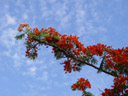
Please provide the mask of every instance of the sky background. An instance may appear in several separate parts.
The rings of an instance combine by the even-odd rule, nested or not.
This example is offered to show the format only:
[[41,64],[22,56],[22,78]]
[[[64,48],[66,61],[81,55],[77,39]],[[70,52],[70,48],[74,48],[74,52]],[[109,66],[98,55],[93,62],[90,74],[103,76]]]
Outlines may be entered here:
[[101,92],[99,89],[103,90],[106,88],[110,88],[113,83],[113,77],[110,76],[103,73],[99,74],[95,73],[98,71],[90,67],[86,66],[82,68],[81,72],[73,72],[70,74],[65,74],[63,66],[59,64],[64,60],[56,60],[51,52],[51,48],[40,47],[42,49],[38,51],[39,55],[37,59],[33,61],[25,57],[25,51],[24,40],[16,41],[14,37],[18,34],[17,28],[19,24],[29,24],[33,28],[37,27],[39,28],[45,28],[52,27],[56,29],[59,33],[64,34],[70,35],[71,34],[76,35],[80,37],[79,41],[83,43],[85,46],[100,43],[104,44],[111,45],[115,48],[120,48],[128,46],[128,0],[0,0],[0,96],[81,96],[82,92],[76,91],[73,92],[70,87],[74,83],[80,78],[83,77],[89,80],[92,86],[88,91],[92,92],[95,96],[100,96]]

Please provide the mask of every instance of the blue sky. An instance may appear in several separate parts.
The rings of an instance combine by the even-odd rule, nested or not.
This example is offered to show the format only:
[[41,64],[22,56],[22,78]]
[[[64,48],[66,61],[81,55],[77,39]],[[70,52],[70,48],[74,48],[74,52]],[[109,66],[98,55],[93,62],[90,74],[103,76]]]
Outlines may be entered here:
[[18,29],[18,25],[23,23],[28,24],[32,27],[45,28],[52,27],[56,29],[59,33],[64,34],[70,35],[71,34],[75,35],[80,36],[80,40],[85,46],[100,43],[104,44],[111,45],[115,48],[120,48],[128,46],[128,16],[128,0],[0,0],[0,33],[0,96],[81,96],[82,93],[78,91],[73,92],[70,88],[71,85],[76,82],[78,78],[84,77],[84,78],[89,80],[93,88],[87,90],[92,92],[96,96],[100,96],[101,92],[99,89],[104,90],[104,88],[109,88],[113,83],[113,77],[107,75],[103,73],[97,74],[95,69],[86,66],[82,68],[81,72],[74,72],[70,74],[66,74],[63,70],[63,66],[59,64],[64,60],[56,60],[51,52],[51,48],[46,49],[45,47],[41,47],[41,50],[39,50],[39,57],[34,61],[31,60],[25,57],[25,53],[24,40],[20,41],[16,41],[14,37],[18,34],[17,27]]

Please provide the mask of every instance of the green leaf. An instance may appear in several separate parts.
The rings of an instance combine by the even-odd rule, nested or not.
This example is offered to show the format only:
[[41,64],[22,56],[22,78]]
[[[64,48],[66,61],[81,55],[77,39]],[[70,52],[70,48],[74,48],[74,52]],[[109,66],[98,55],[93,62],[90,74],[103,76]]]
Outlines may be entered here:
[[80,72],[81,70],[80,66],[79,68],[78,66],[77,71]]
[[29,48],[33,46],[31,42],[25,42],[26,47],[30,47]]
[[116,72],[118,71],[112,71],[112,72],[115,76],[119,76],[120,75]]
[[37,56],[35,51],[33,50],[31,50],[29,54],[29,58],[33,60],[35,60]]
[[97,62],[97,60],[92,56],[94,55],[88,54],[87,54],[85,59],[84,59],[87,63],[91,63],[96,64]]
[[50,37],[50,35],[48,33],[42,32],[40,33],[40,37]]
[[90,92],[83,91],[83,92],[82,96],[95,96]]
[[57,52],[55,57],[56,57],[57,60],[63,58],[64,56],[65,55],[61,52]]
[[28,36],[29,35],[34,38],[39,38],[39,36],[33,35],[33,33],[32,32],[28,32]]
[[35,54],[33,54],[30,58],[30,59],[35,60],[36,58]]
[[53,38],[57,39],[58,40],[59,40],[59,36],[53,36]]
[[15,37],[17,40],[23,39],[21,38],[25,37],[25,33],[18,35]]
[[103,56],[103,58],[101,62],[100,66],[97,72],[98,73],[102,72],[103,68],[104,62],[106,56]]
[[96,64],[97,62],[97,60],[93,57],[91,60],[92,65],[93,64]]

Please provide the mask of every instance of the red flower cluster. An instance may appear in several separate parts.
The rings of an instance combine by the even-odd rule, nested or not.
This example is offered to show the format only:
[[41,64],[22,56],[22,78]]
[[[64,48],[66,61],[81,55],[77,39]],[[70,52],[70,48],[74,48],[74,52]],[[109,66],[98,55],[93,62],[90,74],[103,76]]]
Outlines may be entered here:
[[115,88],[118,87],[116,88],[123,86],[123,85],[128,86],[128,75],[127,77],[123,77],[121,74],[119,77],[115,78],[113,82],[114,82],[114,86],[111,86]]
[[61,34],[56,31],[57,30],[51,27],[48,27],[48,29],[45,29],[50,36],[51,37],[55,36],[59,36],[60,38]]
[[[43,39],[47,41],[49,43],[55,42],[57,40],[53,37],[57,37],[61,36],[58,32],[57,33],[55,29],[50,27],[47,29],[41,28],[41,30],[40,30],[37,28],[33,28],[33,31],[32,28],[28,27],[28,28],[25,29],[27,30],[33,34],[33,35],[41,37],[40,36],[40,35],[42,32],[47,34],[47,36],[43,36],[45,37]],[[31,37],[28,33],[27,36],[27,37],[26,41],[32,44],[30,45],[33,45],[33,46],[30,46],[25,49],[27,49],[26,54],[27,57],[32,57],[30,56],[34,53],[37,58],[37,53],[36,46],[35,45],[36,45],[37,41],[33,39],[35,38]],[[19,28],[23,28],[28,26],[30,25],[24,24],[20,24]],[[35,47],[35,48],[32,47],[34,46],[35,46]]]
[[[102,56],[103,52],[103,50],[104,52],[107,47],[106,45],[98,43],[97,45],[87,46],[87,48],[85,48],[84,53],[85,54],[89,54],[93,55]],[[108,47],[109,47],[109,46],[108,45]]]
[[64,71],[67,71],[65,73],[69,72],[70,74],[72,70],[75,71],[76,71],[78,67],[77,68],[77,63],[72,62],[74,61],[69,60],[69,57],[68,59],[64,61],[64,65],[65,63],[64,67]]
[[[30,45],[26,47],[26,57],[30,58],[30,57],[34,56],[32,57],[37,57],[38,53],[37,55],[37,50],[36,45],[35,47],[36,43],[36,41],[34,41],[28,34],[27,36],[26,43],[27,41]],[[33,46],[34,46],[35,46],[34,48]]]
[[79,78],[81,79],[77,79],[79,80],[74,84],[71,86],[72,90],[76,90],[77,89],[83,91],[84,91],[88,88],[91,88],[90,81],[89,83],[88,79],[86,80],[83,78]]
[[[104,51],[106,54],[107,52],[105,60],[106,64],[106,67],[109,67],[114,70],[120,70],[118,71],[123,70],[125,71],[128,67],[128,47],[120,49],[114,49],[110,46],[108,46],[98,43],[97,45],[87,46],[87,48],[82,48],[84,49],[83,52],[84,55],[89,54],[93,55],[102,56]],[[122,74],[121,72],[120,74]]]
[[34,28],[33,31],[33,35],[39,35],[40,33],[38,28]]
[[19,27],[26,27],[30,25],[27,24],[20,24]]
[[81,44],[78,40],[79,37],[78,37],[71,35],[69,36],[65,35],[61,35],[59,40],[57,44],[58,44],[60,48],[65,49],[72,49],[72,50],[76,47],[73,45],[80,46],[80,44]]
[[100,95],[104,96],[113,96],[117,94],[117,95],[122,96],[126,96],[126,93],[128,96],[128,75],[127,77],[123,77],[121,74],[120,76],[114,79],[113,82],[114,82],[114,86],[113,87],[112,85],[113,89],[105,89],[105,92]]
[[30,25],[26,24],[20,24],[18,30],[19,31],[21,32],[21,30],[22,32],[24,27],[28,27]]
[[[27,47],[26,49],[27,49],[26,53],[26,57],[31,57],[32,55],[36,57],[37,57],[37,52],[36,48],[31,48]],[[31,52],[30,53],[30,51],[31,51]]]
[[[104,93],[100,94],[103,96],[114,96],[113,89],[108,89],[106,88]],[[118,96],[118,95],[117,94],[117,96]]]

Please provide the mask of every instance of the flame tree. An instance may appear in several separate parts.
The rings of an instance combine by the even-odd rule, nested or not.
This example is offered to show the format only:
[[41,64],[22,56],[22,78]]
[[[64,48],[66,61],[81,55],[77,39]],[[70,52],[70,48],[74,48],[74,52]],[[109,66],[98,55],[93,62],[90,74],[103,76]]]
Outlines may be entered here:
[[[119,49],[113,49],[112,46],[108,46],[103,44],[98,43],[97,45],[93,45],[85,47],[84,46],[81,42],[78,41],[79,37],[73,35],[67,36],[69,35],[62,35],[55,30],[54,28],[50,27],[46,28],[48,29],[41,28],[40,30],[37,28],[33,28],[33,29],[27,24],[20,24],[18,30],[21,34],[16,36],[15,38],[18,40],[24,38],[25,38],[26,52],[26,57],[27,57],[34,60],[35,59],[36,59],[38,55],[37,51],[39,46],[51,46],[52,48],[52,53],[54,53],[55,58],[58,59],[65,58],[65,61],[61,63],[63,64],[65,73],[70,73],[74,71],[80,71],[82,67],[83,66],[87,65],[97,70],[97,73],[103,72],[114,77],[113,83],[114,82],[113,86],[111,86],[111,89],[107,89],[107,87],[101,95],[104,96],[128,96],[128,47],[123,48]],[[87,88],[91,88],[91,85],[88,79],[80,78],[78,81],[71,86],[72,90],[79,90],[83,92],[82,96],[95,96],[89,92],[86,91]],[[94,57],[97,56],[98,56],[102,58],[101,62],[99,67],[96,66],[98,60]]]

